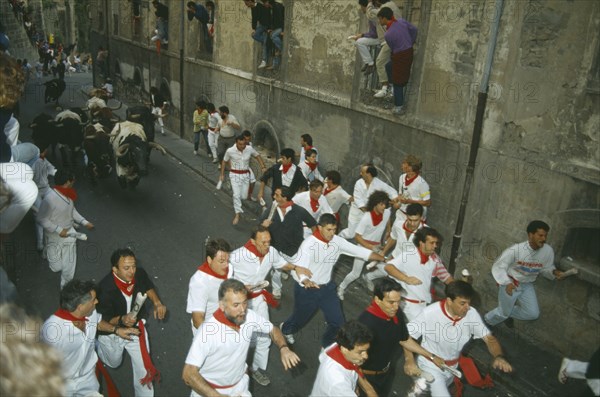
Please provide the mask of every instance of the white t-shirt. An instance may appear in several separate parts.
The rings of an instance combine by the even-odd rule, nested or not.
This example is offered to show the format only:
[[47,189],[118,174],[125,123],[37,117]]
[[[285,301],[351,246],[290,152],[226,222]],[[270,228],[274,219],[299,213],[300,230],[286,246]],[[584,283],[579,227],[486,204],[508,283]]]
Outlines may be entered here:
[[326,188],[323,192],[323,194],[327,200],[333,212],[337,213],[343,204],[347,203],[351,196],[351,195],[344,190],[341,186],[338,186],[334,189],[326,193]]
[[[213,276],[198,269],[191,278],[189,284],[186,313],[201,312],[205,314],[205,319],[211,318],[213,314],[218,308],[218,290],[221,284],[224,280]],[[228,270],[227,278],[232,278],[234,270],[230,263]]]
[[382,221],[376,226],[373,224],[371,212],[364,213],[356,229],[356,234],[359,234],[365,240],[374,244],[380,244],[384,232],[385,232],[387,224],[390,218],[391,214],[391,210],[387,207],[384,211]]
[[391,200],[397,197],[397,193],[395,189],[378,178],[374,177],[369,186],[367,188],[366,182],[361,178],[355,183],[354,192],[353,194],[354,198],[352,205],[358,209],[366,207],[368,200],[369,196],[374,192],[380,190],[386,192]]
[[[294,195],[293,200],[294,204],[298,205],[307,210],[308,213],[318,222],[321,215],[326,213],[333,214],[333,211],[329,205],[327,200],[324,195],[320,195],[318,202],[318,207],[316,211],[313,211],[311,204],[310,191],[304,191],[306,192],[301,192]],[[312,230],[304,223],[304,238],[306,238],[312,234]]]
[[233,251],[230,255],[230,262],[234,270],[234,278],[241,281],[246,285],[254,285],[266,279],[269,273],[272,268],[279,269],[285,266],[287,262],[274,247],[270,247],[266,255],[261,259],[244,246]]
[[391,229],[390,237],[397,242],[391,255],[395,258],[400,256],[403,251],[410,250],[414,249],[415,246],[413,240],[416,231],[427,225],[422,221],[418,228],[407,236],[404,227],[406,220],[397,217]]
[[249,164],[251,157],[256,157],[260,154],[251,146],[247,145],[241,153],[238,149],[236,145],[234,145],[227,149],[224,155],[223,161],[231,161],[231,169],[236,170],[245,171],[249,170]]
[[546,244],[536,251],[530,246],[528,241],[513,245],[505,250],[495,262],[492,268],[492,273],[497,283],[501,285],[506,285],[514,282],[509,278],[512,277],[519,282],[534,282],[540,273],[550,279],[554,279],[552,272],[555,268],[554,263],[554,253],[552,248]]
[[327,352],[337,347],[336,342],[320,353],[319,358],[320,363],[316,378],[310,396],[315,397],[321,397],[325,396],[336,397],[356,397],[355,391],[359,376],[355,370],[346,368],[340,363],[328,355]]
[[[426,200],[430,200],[430,189],[428,184],[419,174],[416,178],[410,185],[406,185],[407,174],[402,174],[399,179],[399,188],[398,193],[399,195],[409,199],[422,201]],[[399,209],[404,212],[409,204],[401,204]],[[426,219],[427,207],[424,206],[423,219]]]

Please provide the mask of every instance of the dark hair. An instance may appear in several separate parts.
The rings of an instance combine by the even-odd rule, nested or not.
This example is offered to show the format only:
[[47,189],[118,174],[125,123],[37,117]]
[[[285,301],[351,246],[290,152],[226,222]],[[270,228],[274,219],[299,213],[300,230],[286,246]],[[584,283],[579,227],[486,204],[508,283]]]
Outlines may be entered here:
[[281,150],[280,155],[284,157],[289,159],[293,159],[295,157],[295,153],[293,149],[289,148],[285,148]]
[[118,263],[121,257],[131,257],[136,258],[134,252],[129,248],[117,248],[112,254],[110,260],[112,268],[113,267],[118,267]]
[[274,193],[276,190],[280,190],[281,192],[281,196],[286,198],[287,201],[290,201],[293,197],[294,195],[289,187],[285,186],[275,188]]
[[206,1],[205,5],[208,9],[208,7],[212,7],[214,10],[215,5],[214,2],[209,0],[210,1]]
[[420,242],[425,242],[428,236],[433,237],[438,239],[438,242],[441,242],[442,238],[438,231],[430,227],[422,227],[416,231],[413,240],[414,246],[418,247]]
[[76,310],[79,305],[88,302],[92,297],[90,291],[97,289],[93,281],[85,281],[74,279],[65,284],[60,293],[60,307],[65,310],[72,312]]
[[219,107],[219,111],[225,113],[229,114],[229,108],[226,106],[224,105]]
[[326,214],[322,214],[320,218],[319,217],[318,225],[322,227],[324,227],[328,225],[336,225],[337,227],[337,220],[334,215],[329,213],[324,213]]
[[209,113],[213,113],[216,109],[214,104],[212,103],[208,103],[207,105],[207,109]]
[[451,298],[449,299],[454,300],[459,297],[471,300],[475,297],[476,293],[472,285],[464,281],[460,280],[455,280],[450,283],[446,285],[445,292],[446,297]]
[[549,232],[550,228],[550,226],[546,223],[540,220],[533,220],[535,221],[530,222],[528,226],[527,227],[527,233],[534,233],[538,231],[536,230],[542,229],[547,232]]
[[246,141],[244,136],[242,135],[244,134],[240,134],[236,136],[235,139],[236,142],[241,141],[245,142]]
[[195,7],[196,5],[196,3],[192,1],[188,1],[187,3],[187,7]]
[[305,134],[301,135],[301,137],[305,142],[306,143],[310,146],[314,145],[313,144],[313,140],[310,134]]
[[196,106],[202,108],[202,109],[206,109],[207,105],[205,101],[203,100],[199,100],[195,102]]
[[367,164],[363,165],[367,167],[366,172],[375,178],[378,174],[377,168],[371,163],[365,163]]
[[367,326],[355,320],[352,320],[345,323],[339,330],[336,337],[336,341],[339,346],[350,350],[354,349],[356,345],[363,345],[371,342],[373,337],[371,332]]
[[323,182],[317,179],[316,179],[312,181],[311,181],[309,185],[309,190],[315,190],[319,188],[320,186],[321,188],[324,186]]
[[331,170],[326,172],[326,178],[336,185],[340,185],[341,183],[341,175],[338,171],[334,170]]
[[258,233],[268,232],[270,233],[269,229],[266,227],[262,225],[258,225],[254,227],[253,226],[251,233],[251,237],[252,239],[256,239]]
[[377,17],[381,17],[385,18],[391,21],[394,15],[393,12],[389,7],[384,7],[386,8],[381,8],[377,14]]
[[219,250],[227,253],[231,252],[231,247],[229,243],[225,240],[221,238],[213,239],[207,242],[205,247],[206,253],[206,257],[214,258]]
[[60,186],[65,184],[66,183],[75,179],[75,177],[72,171],[65,169],[59,169],[54,176],[54,182],[55,184]]
[[305,157],[309,157],[313,155],[313,154],[317,154],[317,151],[313,149],[309,149],[305,151]]
[[412,203],[407,206],[406,211],[406,215],[412,216],[417,215],[422,216],[424,211],[423,206],[420,204],[416,203]]
[[158,94],[158,89],[155,87],[151,87],[149,91],[151,95],[152,94]]
[[236,279],[231,279],[231,278],[222,282],[219,288],[218,293],[218,297],[219,301],[223,300],[225,296],[226,292],[231,291],[234,293],[241,293],[239,292],[247,293],[247,290],[244,284],[240,281]]
[[359,5],[365,7],[368,5],[368,0],[358,0]]
[[389,197],[387,193],[383,191],[379,190],[374,192],[369,196],[368,201],[366,206],[369,211],[372,211],[375,207],[377,205],[381,203],[386,203],[386,208],[389,201]]
[[242,132],[242,136],[247,137],[252,137],[252,135],[251,131],[247,130],[245,130]]
[[373,295],[381,300],[384,298],[385,293],[388,293],[392,291],[402,292],[402,286],[398,283],[388,277],[384,277],[377,280],[374,284],[374,290]]
[[407,155],[403,161],[404,163],[408,164],[413,172],[420,172],[422,168],[422,162],[419,158],[414,155]]

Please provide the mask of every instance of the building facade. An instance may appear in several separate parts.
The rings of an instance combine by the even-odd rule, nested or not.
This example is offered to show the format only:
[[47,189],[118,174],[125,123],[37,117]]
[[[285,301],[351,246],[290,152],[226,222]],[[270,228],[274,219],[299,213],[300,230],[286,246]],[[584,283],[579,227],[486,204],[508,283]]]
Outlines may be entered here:
[[242,124],[254,134],[255,144],[277,153],[286,146],[299,150],[299,135],[310,132],[320,153],[321,168],[340,170],[346,190],[351,191],[361,163],[373,160],[383,178],[397,187],[402,158],[411,153],[423,159],[423,176],[431,185],[432,203],[427,220],[446,237],[441,256],[448,261],[463,191],[479,92],[495,19],[500,19],[477,160],[466,210],[457,269],[469,269],[482,296],[481,313],[496,305],[497,288],[489,270],[495,258],[509,245],[526,239],[525,227],[532,219],[541,219],[552,225],[548,243],[554,247],[557,265],[564,270],[577,266],[581,274],[558,283],[539,278],[536,286],[542,314],[538,321],[517,324],[518,332],[535,341],[568,354],[589,354],[589,346],[598,346],[600,311],[600,168],[600,90],[599,59],[600,3],[592,1],[505,1],[501,9],[497,1],[395,0],[405,18],[419,28],[404,116],[392,115],[390,99],[372,100],[374,81],[361,73],[361,62],[348,36],[368,30],[365,19],[356,0],[282,0],[286,14],[281,67],[273,70],[259,69],[261,46],[251,39],[251,13],[242,0],[216,0],[213,53],[207,51],[199,21],[187,19],[184,1],[162,0],[169,8],[169,42],[159,50],[151,40],[155,27],[154,9],[150,1],[91,0],[90,40],[94,53],[100,45],[108,49],[110,74],[117,78],[116,93],[129,100],[140,100],[154,85],[171,101],[167,126],[185,139],[191,139],[194,101],[203,98],[218,106],[226,104]]

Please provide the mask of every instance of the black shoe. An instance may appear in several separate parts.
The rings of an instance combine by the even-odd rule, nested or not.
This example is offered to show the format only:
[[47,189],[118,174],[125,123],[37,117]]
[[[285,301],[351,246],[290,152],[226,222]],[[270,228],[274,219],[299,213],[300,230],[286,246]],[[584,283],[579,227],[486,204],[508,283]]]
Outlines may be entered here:
[[515,328],[514,327],[514,322],[513,318],[509,317],[504,322],[507,327],[511,329]]

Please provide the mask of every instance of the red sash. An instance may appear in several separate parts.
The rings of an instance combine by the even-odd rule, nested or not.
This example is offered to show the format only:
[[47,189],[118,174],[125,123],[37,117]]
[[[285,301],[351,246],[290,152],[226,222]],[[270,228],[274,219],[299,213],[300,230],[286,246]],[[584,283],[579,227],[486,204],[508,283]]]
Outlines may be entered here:
[[142,320],[138,320],[138,327],[140,331],[139,340],[143,363],[146,370],[147,371],[146,376],[139,380],[142,385],[147,385],[150,390],[153,380],[160,382],[160,373],[153,364],[146,344],[146,339],[145,335],[146,333],[144,324]]
[[274,297],[271,293],[264,289],[259,291],[253,292],[249,292],[248,296],[250,300],[263,295],[267,304],[269,306],[276,308],[279,306],[279,303]]

